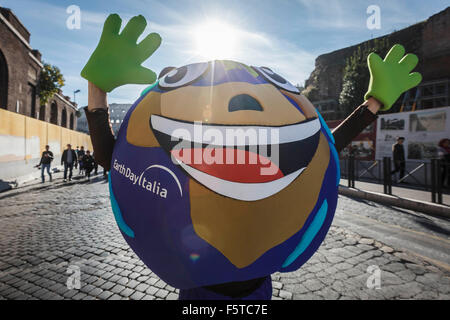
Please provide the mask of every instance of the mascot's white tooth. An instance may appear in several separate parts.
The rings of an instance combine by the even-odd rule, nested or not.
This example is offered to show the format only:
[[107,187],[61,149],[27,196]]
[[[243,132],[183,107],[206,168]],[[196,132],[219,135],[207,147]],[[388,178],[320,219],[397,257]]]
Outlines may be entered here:
[[[248,136],[250,132],[254,132],[258,134],[265,131],[270,138],[270,130],[278,130],[278,139],[277,144],[293,142],[299,141],[310,137],[318,132],[321,128],[321,124],[319,118],[300,123],[283,126],[277,126],[273,127],[267,126],[234,126],[230,125],[224,126],[220,125],[194,124],[170,119],[156,115],[151,115],[151,121],[153,129],[177,139],[181,137],[185,140],[197,143],[208,144],[210,141],[204,138],[204,133],[214,129],[215,134],[219,134],[224,138],[222,146],[240,146],[251,145],[254,143],[248,143],[248,139],[231,139],[232,144],[227,142],[226,136],[236,137],[240,135]],[[257,141],[253,144],[262,144]]]
[[259,183],[242,183],[229,181],[215,177],[206,173],[200,171],[185,164],[180,161],[178,161],[181,167],[187,171],[191,176],[205,186],[217,193],[234,199],[246,201],[254,201],[263,199],[269,197],[282,190],[286,187],[303,172],[307,168],[302,168],[284,177],[271,182]]

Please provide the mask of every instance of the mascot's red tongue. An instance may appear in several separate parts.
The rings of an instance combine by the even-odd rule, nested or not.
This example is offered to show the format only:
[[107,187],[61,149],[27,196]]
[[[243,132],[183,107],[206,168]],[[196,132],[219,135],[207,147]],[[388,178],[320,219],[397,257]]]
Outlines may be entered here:
[[[170,152],[175,158],[189,166],[212,176],[228,181],[244,183],[262,183],[274,181],[283,177],[283,174],[276,164],[266,157],[260,155],[253,152],[239,149],[229,148],[212,149],[204,148],[194,148],[190,149],[186,148],[180,150],[174,149]],[[222,155],[216,153],[219,149]]]

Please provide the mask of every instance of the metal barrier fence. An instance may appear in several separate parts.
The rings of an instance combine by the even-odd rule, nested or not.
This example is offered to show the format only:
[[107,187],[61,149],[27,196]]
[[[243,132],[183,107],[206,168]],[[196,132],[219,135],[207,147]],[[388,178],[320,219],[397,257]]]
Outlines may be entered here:
[[[412,161],[405,161],[403,165],[394,166],[391,157],[386,157],[380,160],[368,161],[355,159],[352,155],[346,159],[340,159],[341,169],[341,177],[348,180],[348,187],[355,188],[355,181],[374,182],[379,184],[383,184],[383,191],[385,194],[392,195],[392,186],[402,186],[431,192],[431,199],[433,203],[443,204],[442,196],[443,192],[450,192],[450,163],[437,159],[432,159],[428,162]],[[445,188],[444,183],[448,183]],[[400,173],[403,169],[403,175]]]

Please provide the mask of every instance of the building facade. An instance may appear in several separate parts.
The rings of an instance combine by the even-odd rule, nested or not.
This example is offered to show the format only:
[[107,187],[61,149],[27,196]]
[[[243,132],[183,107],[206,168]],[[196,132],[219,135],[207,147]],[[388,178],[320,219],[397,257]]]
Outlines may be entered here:
[[41,60],[41,55],[39,51],[33,49],[30,45],[30,33],[23,25],[10,9],[0,7],[0,108],[21,114],[67,128],[72,129],[76,129],[77,123],[76,113],[77,109],[75,104],[71,102],[69,97],[63,95],[61,90],[45,105],[41,106],[37,90],[40,72],[43,67]]
[[133,104],[121,104],[113,103],[109,105],[110,111],[110,120],[111,126],[116,136],[125,117],[125,116],[132,105]]
[[321,55],[316,59],[315,69],[305,83],[305,94],[309,94],[310,99],[322,114],[325,120],[340,120],[347,116],[339,105],[339,99],[343,86],[343,77],[347,59],[352,56],[355,51],[366,46],[373,47],[374,41],[387,40],[392,45],[398,43],[402,44],[408,52],[418,54],[419,62],[414,71],[420,72],[424,76],[421,84],[403,95],[392,108],[390,112],[400,112],[443,107],[450,105],[450,7],[442,11],[421,22],[379,38],[370,40],[356,45]]

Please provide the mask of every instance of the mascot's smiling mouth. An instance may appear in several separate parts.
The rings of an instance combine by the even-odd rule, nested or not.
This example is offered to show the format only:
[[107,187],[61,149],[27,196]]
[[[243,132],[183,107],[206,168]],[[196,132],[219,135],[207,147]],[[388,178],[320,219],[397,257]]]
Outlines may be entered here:
[[321,125],[319,118],[309,119],[298,123],[282,126],[235,125],[207,124],[199,122],[190,122],[171,119],[153,114],[150,119],[150,125],[161,147],[172,156],[173,161],[183,169],[193,178],[206,187],[219,194],[235,199],[247,201],[255,201],[269,197],[285,188],[301,174],[307,167],[315,153],[319,142]]

